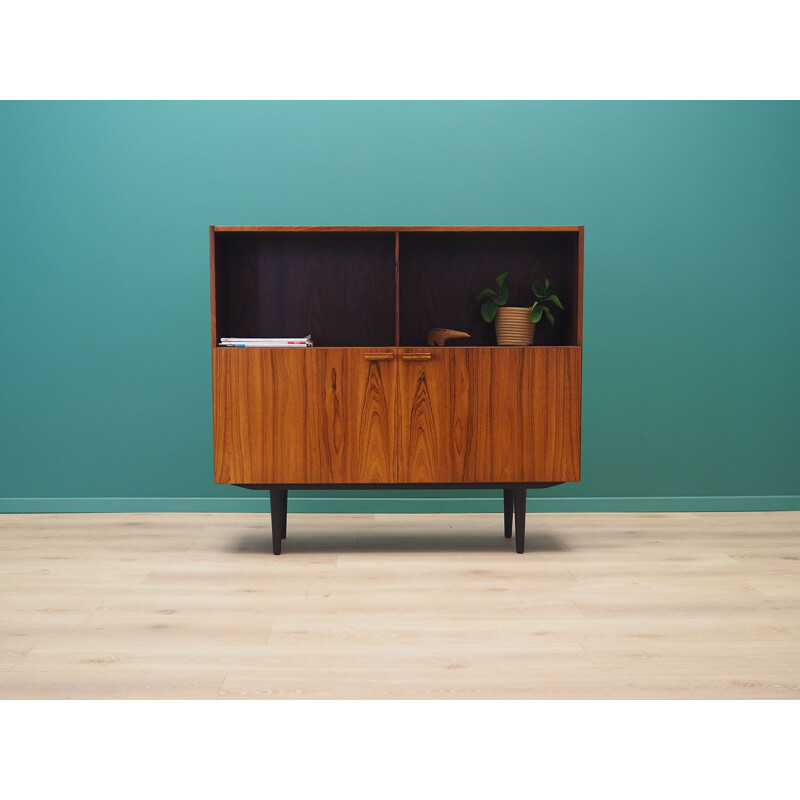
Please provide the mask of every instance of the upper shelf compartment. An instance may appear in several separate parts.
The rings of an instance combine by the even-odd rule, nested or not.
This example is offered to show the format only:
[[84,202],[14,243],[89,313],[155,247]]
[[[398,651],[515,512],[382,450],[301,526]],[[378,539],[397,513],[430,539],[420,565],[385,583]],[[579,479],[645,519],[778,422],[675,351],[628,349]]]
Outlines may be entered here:
[[450,328],[468,332],[472,338],[453,341],[453,345],[492,346],[496,343],[494,327],[482,321],[475,296],[481,288],[493,286],[496,276],[507,271],[511,306],[528,306],[534,300],[530,287],[534,279],[548,277],[566,309],[557,313],[554,329],[544,321],[537,326],[535,346],[575,346],[581,343],[582,228],[398,228],[212,228],[213,301],[212,330],[215,345],[221,337],[301,337],[310,333],[316,346],[390,347],[395,346],[426,346],[430,328]]
[[427,232],[406,232],[401,230],[399,237],[399,332],[401,346],[425,346],[427,333],[432,327],[450,328],[467,332],[472,338],[452,343],[470,346],[490,346],[496,344],[494,327],[482,320],[475,296],[483,287],[494,287],[497,275],[508,271],[509,306],[530,306],[533,300],[531,284],[535,278],[550,278],[553,289],[566,309],[557,313],[554,328],[543,320],[536,328],[535,345],[552,346],[574,346],[580,344],[580,230],[492,231],[482,230]]
[[393,346],[395,342],[395,232],[355,231],[306,232],[265,230],[251,231],[217,231],[213,232],[216,317],[215,344],[220,337],[261,337],[304,336],[310,333],[316,346]]

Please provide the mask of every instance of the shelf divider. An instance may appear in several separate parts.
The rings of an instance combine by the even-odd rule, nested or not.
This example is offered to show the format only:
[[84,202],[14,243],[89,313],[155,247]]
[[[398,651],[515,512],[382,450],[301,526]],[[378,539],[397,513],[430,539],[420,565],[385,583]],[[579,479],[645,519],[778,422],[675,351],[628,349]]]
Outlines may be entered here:
[[400,297],[399,293],[400,289],[399,282],[399,231],[395,231],[395,347],[399,347],[400,341]]

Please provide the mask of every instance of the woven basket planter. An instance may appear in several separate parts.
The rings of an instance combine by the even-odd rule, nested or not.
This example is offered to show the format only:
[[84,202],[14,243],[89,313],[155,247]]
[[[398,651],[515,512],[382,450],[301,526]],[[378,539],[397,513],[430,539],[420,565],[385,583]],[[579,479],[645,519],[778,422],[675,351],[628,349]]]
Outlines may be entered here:
[[535,330],[535,324],[530,321],[531,308],[513,307],[504,307],[498,308],[494,323],[496,332],[497,344],[503,346],[530,346],[533,342]]

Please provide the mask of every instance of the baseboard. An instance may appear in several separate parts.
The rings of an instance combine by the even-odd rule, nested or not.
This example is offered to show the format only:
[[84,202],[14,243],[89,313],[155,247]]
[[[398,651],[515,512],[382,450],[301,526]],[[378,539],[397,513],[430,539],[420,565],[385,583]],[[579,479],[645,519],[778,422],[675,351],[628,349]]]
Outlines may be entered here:
[[[527,507],[530,512],[557,513],[635,512],[792,511],[800,510],[800,495],[752,496],[618,497],[541,497],[531,490]],[[266,512],[270,508],[266,493],[254,492],[251,496],[238,498],[185,497],[21,498],[0,498],[0,513],[121,513],[144,512]],[[495,496],[459,497],[417,497],[383,496],[369,493],[334,497],[305,496],[301,493],[289,494],[288,512],[352,513],[496,513],[502,508],[501,495],[498,489]]]

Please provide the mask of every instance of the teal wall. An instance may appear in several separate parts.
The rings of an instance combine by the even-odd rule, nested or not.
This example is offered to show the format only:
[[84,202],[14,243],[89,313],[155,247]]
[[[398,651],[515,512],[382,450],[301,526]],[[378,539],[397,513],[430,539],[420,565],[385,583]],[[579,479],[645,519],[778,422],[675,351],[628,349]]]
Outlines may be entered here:
[[[213,484],[210,391],[208,225],[262,224],[387,225],[586,225],[582,482],[537,493],[535,510],[631,510],[800,509],[800,146],[800,103],[522,102],[0,103],[0,223],[2,230],[0,309],[0,511],[119,510],[264,510],[262,495]],[[498,510],[498,492],[385,493],[300,493],[290,510]]]

